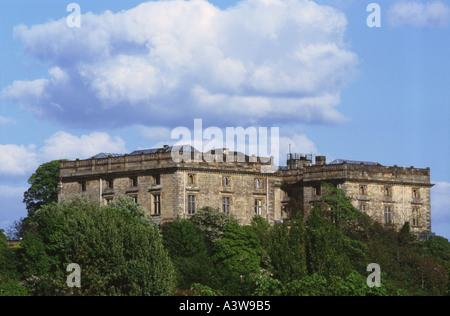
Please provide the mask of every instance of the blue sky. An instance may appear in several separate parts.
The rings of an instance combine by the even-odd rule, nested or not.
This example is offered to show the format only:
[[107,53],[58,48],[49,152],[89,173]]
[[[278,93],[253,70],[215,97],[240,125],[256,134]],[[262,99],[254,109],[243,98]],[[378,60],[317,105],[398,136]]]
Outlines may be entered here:
[[[286,153],[290,143],[293,151],[326,155],[329,161],[336,158],[377,161],[382,164],[431,168],[432,192],[432,228],[437,234],[450,238],[450,61],[450,5],[443,1],[407,0],[308,0],[176,1],[76,1],[82,12],[80,28],[68,28],[66,8],[70,1],[0,0],[0,197],[4,203],[0,208],[0,228],[6,228],[26,213],[22,200],[27,179],[40,163],[59,158],[87,158],[99,152],[130,152],[139,148],[148,148],[171,142],[170,131],[177,126],[193,127],[194,118],[202,118],[204,127],[251,126],[280,127],[280,157]],[[381,28],[370,28],[367,24],[367,4],[378,3],[381,10]]]

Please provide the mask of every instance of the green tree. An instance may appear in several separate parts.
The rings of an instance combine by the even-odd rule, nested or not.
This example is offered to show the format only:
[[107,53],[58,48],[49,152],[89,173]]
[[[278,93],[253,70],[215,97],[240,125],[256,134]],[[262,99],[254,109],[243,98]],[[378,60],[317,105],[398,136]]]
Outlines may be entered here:
[[[175,275],[173,265],[163,245],[159,229],[144,215],[144,211],[129,198],[121,198],[107,206],[100,206],[98,202],[82,197],[78,197],[71,201],[65,201],[44,206],[34,214],[37,234],[28,234],[23,243],[23,269],[34,275],[30,284],[35,295],[155,295],[170,294],[174,287]],[[70,263],[78,263],[81,268],[81,288],[68,288],[65,282],[68,274],[65,270]],[[38,270],[34,270],[38,262],[43,262]]]
[[347,196],[343,190],[339,189],[333,185],[328,183],[322,183],[322,194],[319,201],[314,204],[314,207],[321,210],[323,215],[327,215],[335,225],[346,224],[351,221],[361,216],[361,212],[352,205],[351,198]]
[[261,256],[261,250],[258,238],[250,226],[241,226],[234,222],[227,225],[222,238],[218,241],[216,243],[213,250],[214,254],[212,258],[219,271],[224,270],[240,276],[259,272]]
[[237,220],[233,217],[218,210],[209,207],[205,207],[198,210],[190,219],[196,226],[200,232],[205,238],[207,245],[210,250],[214,245],[214,244],[222,238],[226,226],[231,223],[237,223]]
[[177,218],[176,220],[168,224],[164,224],[161,228],[163,235],[163,239],[164,245],[173,259],[181,257],[188,258],[200,253],[206,253],[206,246],[202,235],[198,233],[195,224],[188,220]]
[[19,280],[19,276],[17,272],[17,261],[14,249],[8,248],[7,239],[4,233],[0,228],[0,296],[27,296],[28,294],[25,288],[20,284]]
[[27,182],[32,186],[24,193],[24,202],[28,211],[28,216],[33,216],[38,209],[44,205],[58,201],[58,187],[60,171],[60,160],[43,163],[32,175]]
[[321,210],[314,208],[313,209],[307,221],[307,246],[308,262],[310,273],[316,273],[327,278],[334,276],[344,277],[350,273],[351,269],[351,263],[345,252],[345,246],[347,237],[329,220],[321,215]]
[[306,251],[306,233],[303,221],[299,215],[298,217],[291,222],[289,227],[286,223],[275,225],[271,233],[270,244],[268,248],[271,263],[273,267],[272,271],[275,278],[279,279],[281,282],[286,283],[292,280],[301,279],[307,274]]

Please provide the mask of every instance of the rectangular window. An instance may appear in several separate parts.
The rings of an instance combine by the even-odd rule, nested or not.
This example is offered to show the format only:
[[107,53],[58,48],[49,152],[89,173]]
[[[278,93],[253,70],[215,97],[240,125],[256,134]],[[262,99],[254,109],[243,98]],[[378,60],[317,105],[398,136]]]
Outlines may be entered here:
[[385,224],[389,224],[392,223],[392,219],[391,208],[390,206],[386,206],[385,209],[384,214],[385,220]]
[[362,213],[366,214],[368,209],[368,205],[366,204],[360,204],[360,207],[359,208]]
[[362,195],[367,195],[367,186],[365,185],[360,185],[359,188],[359,194]]
[[321,186],[319,185],[314,187],[313,188],[313,194],[316,196],[320,196],[321,194]]
[[419,210],[418,208],[414,208],[412,211],[412,226],[419,226],[419,221],[420,215]]
[[230,178],[231,177],[223,177],[222,182],[223,187],[229,187],[231,185]]
[[391,197],[392,195],[392,188],[388,186],[384,187],[384,195],[388,197]]
[[229,214],[230,214],[231,202],[231,198],[229,197],[223,197],[222,202],[222,209],[224,213]]
[[160,185],[161,183],[161,179],[159,173],[158,175],[154,175],[153,178],[154,185]]
[[188,195],[188,214],[195,214],[196,206],[196,196],[194,195]]
[[261,199],[257,199],[256,198],[254,207],[255,211],[255,215],[257,215],[261,216],[262,214],[262,201]]
[[413,189],[412,190],[412,197],[415,198],[420,198],[419,189],[415,188]]
[[112,179],[107,181],[107,185],[108,189],[114,189],[114,180]]
[[195,180],[195,175],[193,174],[188,174],[188,184],[192,185],[196,183],[195,181],[196,179]]
[[138,196],[136,195],[131,195],[129,196],[133,199],[134,203],[136,203],[137,205],[138,201]]
[[132,179],[131,177],[132,187],[138,187],[138,177],[133,177]]
[[87,186],[86,181],[82,181],[80,184],[82,193],[83,192],[86,192],[87,188]]
[[161,198],[160,194],[153,194],[153,214],[156,215],[160,215],[161,213]]
[[258,189],[259,189],[263,187],[262,185],[263,183],[261,179],[256,179],[255,182],[255,188]]

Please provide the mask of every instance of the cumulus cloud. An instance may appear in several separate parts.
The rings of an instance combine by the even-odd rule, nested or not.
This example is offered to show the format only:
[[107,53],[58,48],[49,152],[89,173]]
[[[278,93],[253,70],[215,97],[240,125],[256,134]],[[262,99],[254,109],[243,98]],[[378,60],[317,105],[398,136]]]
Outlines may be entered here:
[[0,145],[0,177],[3,179],[15,177],[29,177],[36,169],[41,164],[52,160],[65,159],[86,159],[101,152],[122,153],[126,153],[125,142],[119,137],[112,137],[106,133],[100,133],[96,132],[78,137],[65,132],[57,132],[46,140],[41,148],[38,148],[34,145],[27,146],[14,144]]
[[388,20],[390,24],[395,27],[411,26],[416,27],[434,28],[437,27],[446,27],[449,25],[450,17],[450,7],[445,4],[441,1],[437,1],[424,3],[417,1],[404,1],[399,3],[395,3],[388,11]]
[[81,28],[68,28],[65,19],[29,27],[22,25],[16,27],[14,32],[27,53],[52,66],[47,77],[26,81],[16,81],[2,91],[3,96],[12,99],[41,116],[80,127],[143,125],[175,126],[199,116],[218,126],[231,125],[263,124],[272,121],[306,123],[340,123],[346,119],[336,108],[340,102],[340,92],[354,73],[357,65],[357,56],[347,48],[343,40],[347,24],[344,14],[337,10],[308,0],[244,0],[229,9],[220,9],[204,0],[188,1],[165,1],[144,3],[135,8],[117,13],[83,14]]
[[8,175],[6,176],[15,175],[22,176],[26,175],[34,170],[38,162],[38,159],[35,146],[31,145],[27,147],[20,145],[8,144],[10,145],[0,145],[0,175]]
[[83,135],[80,137],[75,136],[65,132],[57,132],[48,139],[45,142],[44,146],[38,151],[40,156],[47,159],[76,159],[74,158],[86,159],[95,155],[100,152],[117,153],[126,153],[125,142],[119,137],[112,137],[106,133],[95,132],[89,135]]

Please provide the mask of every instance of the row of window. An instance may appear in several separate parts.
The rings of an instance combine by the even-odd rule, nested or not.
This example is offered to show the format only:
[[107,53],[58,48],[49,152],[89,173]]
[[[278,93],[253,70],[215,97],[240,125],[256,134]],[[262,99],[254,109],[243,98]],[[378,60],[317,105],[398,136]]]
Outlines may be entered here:
[[[138,187],[139,185],[138,177],[137,176],[135,177],[130,178],[130,183],[131,187]],[[114,179],[106,179],[106,188],[109,189],[114,189]],[[160,185],[161,183],[160,175],[153,175],[152,177],[153,181],[153,185]],[[80,185],[81,191],[84,192],[87,190],[87,182],[85,181],[83,181],[79,183]]]
[[[392,187],[390,186],[384,186],[383,189],[384,196],[391,197],[392,197]],[[367,185],[360,185],[359,188],[359,195],[366,195],[368,194],[368,190]],[[413,188],[411,191],[411,197],[414,198],[420,198],[420,189],[418,188]]]
[[[222,178],[222,187],[231,187],[231,177],[227,176]],[[263,179],[255,179],[254,185],[256,189],[262,189],[264,185]],[[132,187],[138,187],[139,183],[138,176],[130,178],[130,183]],[[195,184],[197,183],[195,174],[188,174],[188,184]],[[114,179],[106,179],[106,189],[114,189]],[[152,175],[154,185],[160,185],[161,183],[160,175]],[[86,191],[87,187],[86,181],[82,181],[80,184],[82,193]]]
[[[161,215],[161,194],[159,193],[157,194],[152,194],[152,203],[151,214],[156,215]],[[187,195],[187,210],[189,215],[195,214],[197,207],[197,195]],[[231,197],[222,197],[222,211],[227,214],[230,214],[232,205],[232,201]],[[263,201],[262,199],[255,199],[254,204],[254,211],[255,215],[262,215],[262,211]],[[108,205],[113,199],[113,197],[106,197],[105,200]],[[132,197],[135,203],[138,203],[138,199],[137,195],[133,195]]]
[[[418,208],[413,208],[412,211],[412,215],[411,222],[412,226],[420,226],[420,209]],[[384,209],[384,220],[385,224],[390,224],[393,222],[392,207],[390,206],[385,206]],[[362,212],[367,214],[369,206],[366,204],[360,204],[359,210]]]

